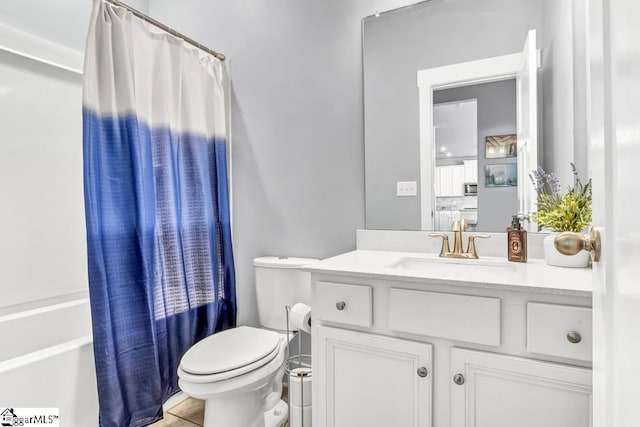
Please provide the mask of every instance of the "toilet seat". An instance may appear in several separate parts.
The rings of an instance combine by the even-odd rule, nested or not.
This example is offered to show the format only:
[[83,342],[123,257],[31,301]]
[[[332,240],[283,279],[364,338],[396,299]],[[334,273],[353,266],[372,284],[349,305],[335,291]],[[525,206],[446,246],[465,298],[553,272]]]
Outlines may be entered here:
[[287,341],[276,332],[244,326],[218,333],[210,336],[200,341],[185,353],[179,367],[179,376],[183,379],[195,383],[208,383],[220,381],[236,377],[264,366],[277,357],[279,353],[284,351]]

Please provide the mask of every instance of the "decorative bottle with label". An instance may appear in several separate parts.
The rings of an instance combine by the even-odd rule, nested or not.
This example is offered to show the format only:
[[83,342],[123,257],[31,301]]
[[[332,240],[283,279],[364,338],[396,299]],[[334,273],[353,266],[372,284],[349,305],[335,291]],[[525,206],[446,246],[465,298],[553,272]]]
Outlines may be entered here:
[[520,221],[518,216],[514,214],[511,227],[507,228],[508,252],[508,260],[514,262],[527,262],[527,231],[522,229]]

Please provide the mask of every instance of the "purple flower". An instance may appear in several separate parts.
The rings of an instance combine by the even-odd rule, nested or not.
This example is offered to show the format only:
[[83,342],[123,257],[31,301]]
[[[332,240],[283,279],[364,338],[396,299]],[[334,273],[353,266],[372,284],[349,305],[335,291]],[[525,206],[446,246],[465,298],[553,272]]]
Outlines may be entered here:
[[552,173],[548,173],[550,174],[547,174],[546,179],[547,183],[550,184],[551,188],[552,188],[553,192],[558,192],[561,190],[561,186],[559,182],[559,179],[556,174]]
[[[554,173],[548,173],[539,165],[536,170],[533,170],[529,176],[538,195],[542,194],[559,196],[561,191],[561,187],[558,176]],[[571,167],[574,177],[573,187],[569,186],[569,192],[583,191],[584,188],[589,188],[591,184],[590,181],[587,185],[583,185],[578,176],[577,170],[574,164],[571,162]]]

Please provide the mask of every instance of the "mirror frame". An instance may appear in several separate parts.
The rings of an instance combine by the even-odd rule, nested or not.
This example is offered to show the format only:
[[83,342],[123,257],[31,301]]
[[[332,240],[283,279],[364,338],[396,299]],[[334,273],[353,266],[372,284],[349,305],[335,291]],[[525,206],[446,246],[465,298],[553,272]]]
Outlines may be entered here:
[[524,56],[521,52],[512,54],[493,57],[485,59],[420,70],[416,73],[419,92],[420,142],[420,182],[421,210],[420,214],[422,230],[433,230],[435,210],[434,202],[435,186],[434,176],[435,168],[435,156],[433,118],[433,94],[434,90],[444,89],[498,81],[515,78],[522,66]]

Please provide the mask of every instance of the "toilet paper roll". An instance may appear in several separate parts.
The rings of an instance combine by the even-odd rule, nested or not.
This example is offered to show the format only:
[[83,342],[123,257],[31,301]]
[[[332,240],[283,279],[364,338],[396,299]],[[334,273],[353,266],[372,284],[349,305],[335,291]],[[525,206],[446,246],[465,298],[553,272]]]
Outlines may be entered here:
[[290,404],[289,425],[291,427],[312,427],[312,406],[302,406],[302,407]]
[[297,330],[301,330],[307,333],[311,333],[311,308],[305,304],[301,303],[297,303],[291,308],[289,320],[291,329],[295,331]]
[[301,406],[309,406],[312,402],[312,384],[311,369],[307,368],[297,368],[292,370],[289,376],[289,401],[292,405]]

